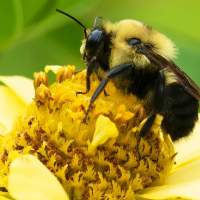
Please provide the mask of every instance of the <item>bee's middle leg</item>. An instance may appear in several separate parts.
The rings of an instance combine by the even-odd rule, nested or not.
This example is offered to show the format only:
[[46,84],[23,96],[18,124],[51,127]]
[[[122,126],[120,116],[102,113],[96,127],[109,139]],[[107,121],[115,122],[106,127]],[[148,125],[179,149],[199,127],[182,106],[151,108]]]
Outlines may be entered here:
[[159,75],[157,79],[155,84],[154,91],[152,92],[154,92],[152,100],[152,107],[153,111],[152,112],[147,119],[142,128],[140,132],[138,141],[137,142],[137,149],[139,156],[139,158],[141,158],[140,156],[139,149],[139,145],[141,138],[145,136],[153,124],[155,119],[156,115],[157,114],[161,113],[163,109],[164,99],[165,80],[164,70],[160,70]]
[[[101,82],[103,80],[99,75],[97,70],[95,70],[95,72],[97,75],[98,80]],[[103,91],[104,91],[104,95],[105,97],[110,95],[106,92],[105,88]]]

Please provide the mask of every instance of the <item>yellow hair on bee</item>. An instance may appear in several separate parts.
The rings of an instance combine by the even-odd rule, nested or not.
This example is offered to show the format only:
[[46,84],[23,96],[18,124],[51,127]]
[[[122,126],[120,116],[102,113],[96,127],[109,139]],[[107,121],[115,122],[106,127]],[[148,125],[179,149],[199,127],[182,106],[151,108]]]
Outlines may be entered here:
[[164,70],[165,78],[165,85],[168,85],[174,83],[178,83],[178,82],[174,73],[168,71],[170,70],[166,69]]
[[168,38],[164,35],[155,30],[152,30],[152,34],[151,34],[149,42],[151,43],[149,44],[153,44],[155,45],[154,50],[155,52],[168,59],[171,59],[176,58],[177,52],[177,48],[176,48],[174,43]]
[[131,38],[136,38],[140,39],[142,43],[147,44],[153,45],[155,52],[167,58],[172,59],[176,57],[177,50],[175,47],[174,43],[168,38],[164,35],[155,30],[147,25],[135,20],[124,20],[119,22],[116,30],[118,35],[119,40]]
[[82,42],[82,44],[80,48],[80,52],[83,56],[85,49],[86,43],[86,39],[83,39]]
[[112,43],[111,50],[112,48],[110,59],[110,68],[112,68],[125,63],[133,62],[136,67],[146,66],[150,63],[146,56],[135,53],[135,49],[132,48],[127,42],[128,39],[135,38],[140,39],[142,43],[147,44],[152,46],[154,51],[164,57],[168,59],[173,59],[176,55],[176,50],[175,46],[172,41],[162,34],[148,26],[138,21],[134,20],[127,19],[114,24],[108,21],[101,24],[103,28],[107,34],[112,34]]
[[[80,53],[83,55],[85,51],[86,44],[86,40],[85,37],[82,41],[82,44],[80,48]],[[93,30],[89,29],[85,32],[87,32],[87,36],[89,36],[92,31]]]

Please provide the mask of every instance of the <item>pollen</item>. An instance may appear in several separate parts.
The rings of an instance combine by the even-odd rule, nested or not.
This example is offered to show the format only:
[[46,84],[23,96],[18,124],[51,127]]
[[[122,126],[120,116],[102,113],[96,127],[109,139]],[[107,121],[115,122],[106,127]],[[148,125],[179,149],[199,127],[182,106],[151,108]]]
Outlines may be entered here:
[[[70,200],[76,199],[87,200],[104,200],[118,199],[129,200],[134,199],[138,191],[150,186],[158,185],[164,182],[168,176],[173,165],[175,156],[174,149],[170,137],[161,132],[160,126],[162,121],[162,116],[157,115],[154,123],[147,135],[141,139],[137,149],[137,144],[139,137],[139,133],[149,114],[140,101],[134,95],[126,96],[122,95],[115,87],[112,83],[108,83],[106,90],[107,96],[102,93],[93,104],[89,113],[86,123],[83,122],[90,99],[95,90],[100,83],[95,76],[91,76],[91,90],[86,94],[76,94],[77,91],[86,92],[85,83],[86,71],[82,71],[74,74],[74,66],[69,66],[57,70],[57,81],[48,87],[48,78],[42,73],[35,75],[34,85],[35,87],[35,98],[28,106],[25,114],[16,120],[12,130],[5,136],[0,149],[0,167],[1,173],[5,175],[5,180],[9,172],[9,168],[10,164],[14,159],[26,154],[34,155],[38,159],[55,175],[62,185],[68,195]],[[7,190],[6,187],[1,190]]]

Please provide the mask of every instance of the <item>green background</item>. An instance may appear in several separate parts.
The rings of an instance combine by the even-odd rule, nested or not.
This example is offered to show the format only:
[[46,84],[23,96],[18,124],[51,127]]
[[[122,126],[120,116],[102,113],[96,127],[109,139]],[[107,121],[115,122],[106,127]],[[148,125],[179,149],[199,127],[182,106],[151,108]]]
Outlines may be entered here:
[[[174,60],[177,65],[183,69],[199,86],[200,84],[200,0],[105,0],[36,0],[0,0],[0,75],[21,75],[32,78],[33,72],[43,70],[46,65],[61,65],[74,64],[77,69],[85,68],[79,51],[83,34],[82,28],[70,19],[55,11],[56,7],[72,15],[81,21],[87,27],[92,27],[96,16],[101,16],[114,22],[124,19],[135,19],[143,22],[149,25],[168,36],[177,46],[179,50],[178,58]],[[55,80],[55,76],[51,72],[49,75],[51,82]]]

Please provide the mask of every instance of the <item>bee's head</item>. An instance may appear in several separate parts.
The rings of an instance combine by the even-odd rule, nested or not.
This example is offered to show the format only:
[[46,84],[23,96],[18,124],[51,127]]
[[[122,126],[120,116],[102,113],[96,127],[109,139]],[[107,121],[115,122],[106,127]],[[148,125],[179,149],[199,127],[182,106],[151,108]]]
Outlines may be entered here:
[[88,30],[87,31],[88,36],[82,42],[82,44],[80,50],[84,61],[87,67],[91,60],[91,59],[95,57],[96,61],[101,65],[101,67],[108,71],[109,67],[109,58],[111,50],[110,43],[111,45],[111,34],[109,34],[105,31],[104,27],[104,23],[100,23],[97,27],[97,20],[101,17],[96,17],[93,28]]
[[96,27],[98,18],[102,18],[100,17],[96,17],[95,20],[93,28],[90,33],[88,37],[86,39],[85,47],[83,55],[83,59],[85,60],[85,58],[89,61],[93,58],[91,57],[97,56],[98,52],[99,54],[99,49],[104,45],[105,37],[105,32],[100,27]]
[[107,68],[108,64],[108,51],[102,51],[102,50],[104,47],[104,45],[108,39],[108,37],[105,37],[106,35],[103,29],[99,25],[97,28],[97,22],[100,17],[99,16],[95,18],[93,29],[86,31],[86,28],[82,23],[72,16],[60,10],[57,9],[55,10],[67,16],[72,19],[76,22],[81,26],[83,27],[85,39],[83,40],[81,48],[81,53],[83,56],[83,60],[84,60],[86,65],[88,65],[88,64],[93,57],[94,57],[98,58],[101,63]]

